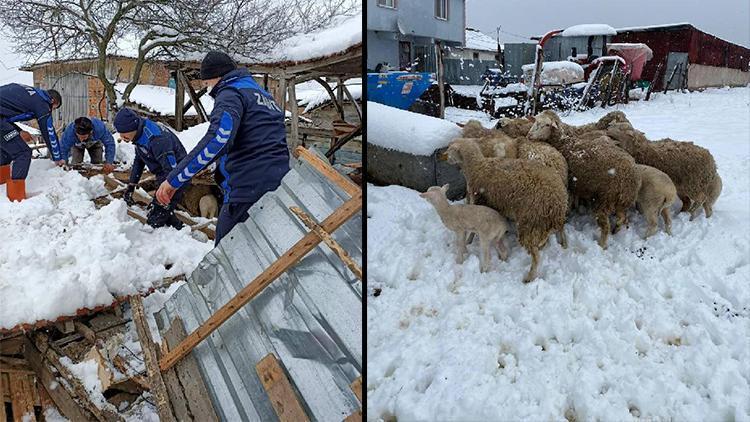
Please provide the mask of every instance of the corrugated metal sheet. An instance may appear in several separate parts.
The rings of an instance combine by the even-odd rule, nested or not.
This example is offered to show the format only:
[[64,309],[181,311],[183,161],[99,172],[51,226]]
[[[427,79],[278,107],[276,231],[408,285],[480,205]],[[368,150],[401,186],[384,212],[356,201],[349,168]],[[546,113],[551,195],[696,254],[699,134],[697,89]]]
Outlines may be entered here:
[[54,87],[61,95],[63,99],[62,107],[52,112],[55,125],[60,124],[66,125],[72,122],[79,117],[88,115],[88,76],[78,73],[69,73],[60,76],[52,75],[45,75],[42,86],[46,89],[50,89]]
[[[193,351],[209,390],[213,404],[221,418],[228,421],[273,421],[277,418],[255,371],[255,364],[268,353],[275,353],[288,371],[292,382],[302,397],[305,410],[313,419],[321,421],[340,421],[360,407],[349,386],[362,372],[362,284],[327,247],[321,244],[238,312]],[[189,333],[193,331],[309,231],[288,209],[296,205],[321,222],[350,197],[303,161],[297,161],[278,190],[265,196],[250,209],[250,219],[238,225],[204,259],[182,287],[170,299],[156,316],[160,332],[164,332],[173,318],[181,316]],[[362,221],[360,212],[332,234],[334,238],[361,266],[362,258]]]

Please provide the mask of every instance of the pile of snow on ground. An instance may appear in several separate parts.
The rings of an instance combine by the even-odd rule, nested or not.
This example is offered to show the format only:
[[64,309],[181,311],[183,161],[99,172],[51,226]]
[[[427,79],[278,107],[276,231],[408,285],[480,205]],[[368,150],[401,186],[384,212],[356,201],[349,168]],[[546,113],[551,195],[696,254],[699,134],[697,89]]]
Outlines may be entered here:
[[[607,251],[595,244],[599,234],[592,216],[576,215],[565,226],[570,247],[564,251],[553,238],[543,250],[538,279],[527,286],[521,282],[531,260],[512,234],[506,241],[511,249],[508,263],[492,257],[491,272],[479,273],[478,241],[469,247],[471,253],[463,265],[455,265],[454,236],[442,225],[435,210],[414,191],[401,187],[368,187],[368,364],[368,416],[390,420],[607,420],[750,420],[750,289],[750,88],[712,89],[703,93],[655,95],[650,102],[632,103],[621,108],[634,125],[652,139],[664,137],[693,141],[711,150],[725,186],[711,217],[689,222],[686,212],[674,217],[672,237],[661,231],[647,240],[641,238],[646,228],[642,215],[630,212],[631,227],[610,237]],[[594,121],[611,109],[596,109],[564,118],[574,125]]]
[[101,176],[88,179],[73,171],[65,172],[47,160],[33,160],[27,183],[28,200],[13,204],[6,199],[6,185],[0,186],[0,238],[4,239],[0,258],[0,296],[4,299],[0,311],[0,328],[11,328],[18,324],[50,319],[73,314],[78,308],[110,304],[114,297],[148,290],[165,277],[190,273],[213,245],[192,239],[188,226],[179,231],[172,228],[153,229],[128,216],[125,202],[118,199],[98,210],[91,199],[106,194]]
[[435,150],[445,147],[455,138],[460,137],[461,129],[455,124],[445,120],[410,112],[368,101],[367,106],[367,142],[385,148],[399,151],[415,155],[431,155]]

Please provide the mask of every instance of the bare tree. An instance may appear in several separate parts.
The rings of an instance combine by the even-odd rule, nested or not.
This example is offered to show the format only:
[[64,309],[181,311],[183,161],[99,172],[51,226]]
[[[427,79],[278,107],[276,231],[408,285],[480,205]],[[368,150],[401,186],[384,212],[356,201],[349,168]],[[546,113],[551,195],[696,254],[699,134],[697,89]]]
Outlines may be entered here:
[[6,33],[14,42],[16,52],[26,57],[30,65],[41,61],[97,58],[96,75],[105,88],[108,110],[117,111],[118,105],[114,82],[107,77],[107,55],[121,54],[133,57],[137,60],[131,75],[121,75],[128,83],[122,94],[123,102],[128,101],[131,93],[138,83],[144,65],[155,58],[198,59],[205,52],[214,48],[251,58],[273,49],[279,41],[296,33],[314,30],[326,25],[337,15],[361,8],[359,0],[80,0],[0,0],[0,20]]

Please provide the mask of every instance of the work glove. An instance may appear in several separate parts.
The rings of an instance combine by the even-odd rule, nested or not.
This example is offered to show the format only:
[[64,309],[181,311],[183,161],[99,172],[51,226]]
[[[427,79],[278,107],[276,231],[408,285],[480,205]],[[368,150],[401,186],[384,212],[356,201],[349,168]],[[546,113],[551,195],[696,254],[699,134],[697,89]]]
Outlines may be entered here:
[[123,195],[123,199],[126,203],[128,206],[132,206],[136,204],[132,197],[133,194],[136,186],[135,184],[128,184],[125,194]]

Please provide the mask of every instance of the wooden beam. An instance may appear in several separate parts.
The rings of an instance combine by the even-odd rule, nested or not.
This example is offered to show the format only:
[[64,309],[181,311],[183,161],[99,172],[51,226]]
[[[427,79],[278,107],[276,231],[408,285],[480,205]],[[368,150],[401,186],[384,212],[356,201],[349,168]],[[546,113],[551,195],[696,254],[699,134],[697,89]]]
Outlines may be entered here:
[[287,376],[285,371],[278,360],[273,353],[268,353],[256,366],[256,371],[274,409],[280,422],[304,422],[309,420],[292,385]]
[[293,149],[300,145],[299,132],[299,107],[297,103],[296,96],[296,85],[295,78],[293,77],[289,79],[288,92],[289,90],[289,101],[291,105],[291,141],[289,144],[289,148]]
[[[183,113],[187,113],[188,110],[193,107],[193,102],[190,98],[187,103],[185,105],[183,109]],[[207,91],[207,88],[203,87],[197,92],[195,94],[199,100]]]
[[282,74],[280,79],[278,88],[277,92],[278,96],[277,101],[279,106],[285,115],[286,108],[287,86],[287,82],[286,75]]
[[323,230],[311,217],[298,207],[293,206],[289,208],[306,226],[318,235],[321,239],[344,263],[352,272],[357,277],[362,281],[362,270],[343,248],[333,239],[331,235]]
[[351,196],[361,195],[361,189],[349,179],[337,172],[334,168],[307,149],[302,147],[299,147],[294,150],[295,157],[300,157],[304,159],[318,171],[334,183]]
[[[195,346],[201,342],[246,304],[260,293],[269,285],[317,246],[321,240],[315,233],[308,233],[230,300],[205,321],[196,331],[192,333],[175,348],[166,354],[160,363],[161,370],[164,371],[170,368],[190,352]],[[346,202],[321,223],[323,230],[331,233],[362,209],[362,194],[360,190],[359,193]]]
[[208,121],[207,114],[202,104],[199,100],[198,96],[190,84],[188,78],[181,72],[183,71],[177,70],[185,90],[188,94],[191,103],[195,108],[199,118],[199,122],[204,122]]
[[360,375],[350,386],[351,390],[353,391],[358,400],[362,403],[362,378]]
[[[171,395],[175,390],[179,390],[177,393],[178,397],[185,401],[186,409],[195,421],[208,422],[219,420],[209,396],[208,390],[205,384],[196,359],[192,356],[188,356],[179,362],[171,369],[164,374],[174,374],[173,380],[178,382],[169,389]],[[172,320],[169,329],[162,334],[168,348],[177,346],[187,335],[182,319],[178,317]]]
[[60,411],[65,417],[72,421],[92,421],[96,420],[92,414],[77,403],[65,387],[58,382],[50,370],[43,361],[41,354],[34,344],[27,337],[25,339],[24,355],[31,368],[33,368],[40,384],[44,389]]
[[347,86],[342,84],[343,89],[346,95],[349,100],[353,105],[358,115],[360,123],[361,121],[362,123],[362,111],[360,106],[354,98]]
[[130,300],[133,322],[137,330],[140,343],[142,347],[150,385],[151,385],[151,393],[155,398],[157,410],[161,421],[176,421],[171,409],[167,392],[161,373],[158,366],[158,359],[153,341],[146,317],[142,301],[141,295],[133,295]]
[[314,80],[318,82],[326,91],[329,95],[341,119],[341,120],[345,120],[345,116],[343,108],[341,104],[337,99],[336,95],[333,91],[329,84],[320,77],[315,77]]
[[437,73],[439,96],[439,117],[444,120],[445,114],[445,87],[444,89],[445,82],[443,52],[442,46],[440,42],[436,40],[435,45],[437,68]]
[[86,340],[95,345],[96,343],[96,333],[90,328],[84,324],[80,321],[76,320],[74,324],[76,331],[82,335]]
[[181,71],[177,70],[175,73],[176,84],[175,105],[175,130],[179,131],[183,131],[184,109],[184,86],[182,80],[183,76]]

